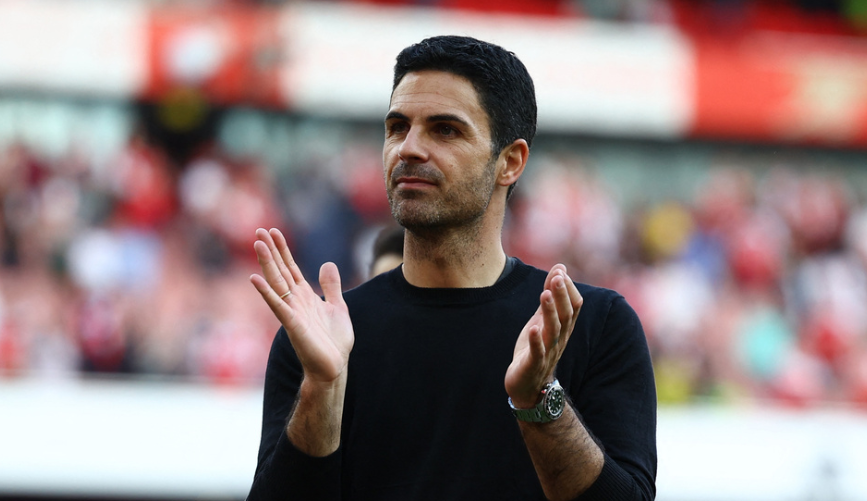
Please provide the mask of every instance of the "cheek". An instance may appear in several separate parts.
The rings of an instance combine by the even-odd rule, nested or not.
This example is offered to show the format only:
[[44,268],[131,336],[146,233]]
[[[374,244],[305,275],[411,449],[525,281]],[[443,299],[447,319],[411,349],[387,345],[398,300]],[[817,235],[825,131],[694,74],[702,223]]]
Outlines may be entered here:
[[383,170],[383,175],[387,182],[389,177],[390,173],[393,168],[394,163],[392,160],[392,154],[389,152],[393,151],[386,146],[383,150],[382,160]]
[[390,187],[390,177],[391,169],[386,165],[388,164],[384,164],[383,173],[383,180],[386,188]]
[[383,144],[383,148],[382,153],[384,165],[394,161],[398,157],[401,143],[394,139],[386,139]]

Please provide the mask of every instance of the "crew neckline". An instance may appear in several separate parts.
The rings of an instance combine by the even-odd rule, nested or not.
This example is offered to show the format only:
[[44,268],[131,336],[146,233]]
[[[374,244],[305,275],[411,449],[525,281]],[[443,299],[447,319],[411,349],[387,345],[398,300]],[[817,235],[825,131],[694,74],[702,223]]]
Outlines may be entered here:
[[414,286],[407,281],[403,273],[402,265],[398,267],[391,273],[389,278],[402,294],[409,299],[419,302],[426,303],[430,302],[440,304],[461,304],[480,303],[496,299],[507,293],[524,280],[529,273],[531,268],[515,257],[508,257],[506,265],[503,272],[497,281],[492,286],[459,288],[430,288]]

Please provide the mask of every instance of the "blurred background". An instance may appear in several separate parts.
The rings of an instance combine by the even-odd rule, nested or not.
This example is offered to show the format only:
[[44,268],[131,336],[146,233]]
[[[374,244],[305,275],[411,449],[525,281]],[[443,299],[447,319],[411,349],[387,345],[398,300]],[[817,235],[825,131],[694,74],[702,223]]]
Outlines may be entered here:
[[243,499],[251,482],[258,444],[262,381],[269,346],[279,325],[247,279],[257,268],[252,246],[256,227],[280,227],[309,279],[324,261],[336,261],[347,287],[366,280],[374,236],[391,222],[381,174],[382,119],[388,104],[394,56],[405,46],[435,34],[466,34],[501,44],[524,60],[537,84],[540,129],[528,168],[512,199],[505,230],[507,252],[543,269],[564,261],[575,279],[619,290],[640,314],[655,365],[660,407],[658,499],[662,501],[867,500],[867,111],[867,0],[346,0],[342,1],[0,0],[0,499]]

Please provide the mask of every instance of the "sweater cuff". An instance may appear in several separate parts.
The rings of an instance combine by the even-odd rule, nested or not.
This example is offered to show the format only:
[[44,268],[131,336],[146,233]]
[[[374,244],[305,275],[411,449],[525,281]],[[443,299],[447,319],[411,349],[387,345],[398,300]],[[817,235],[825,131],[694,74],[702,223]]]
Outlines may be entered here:
[[603,467],[598,478],[576,501],[606,501],[626,499],[642,499],[636,496],[640,491],[634,478],[613,460],[605,454]]
[[330,455],[322,457],[311,456],[297,449],[287,436],[284,430],[280,435],[272,459],[272,465],[275,471],[283,471],[287,490],[295,495],[300,495],[299,499],[324,500],[339,500],[341,496],[341,483],[340,479],[341,461],[341,447]]

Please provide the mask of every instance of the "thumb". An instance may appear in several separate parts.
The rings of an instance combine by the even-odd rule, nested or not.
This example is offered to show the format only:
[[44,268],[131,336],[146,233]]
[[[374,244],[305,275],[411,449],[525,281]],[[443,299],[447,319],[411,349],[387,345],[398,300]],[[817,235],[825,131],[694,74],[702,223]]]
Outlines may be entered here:
[[320,267],[319,281],[326,301],[335,305],[343,305],[344,301],[342,296],[341,281],[337,266],[332,262],[326,262]]

